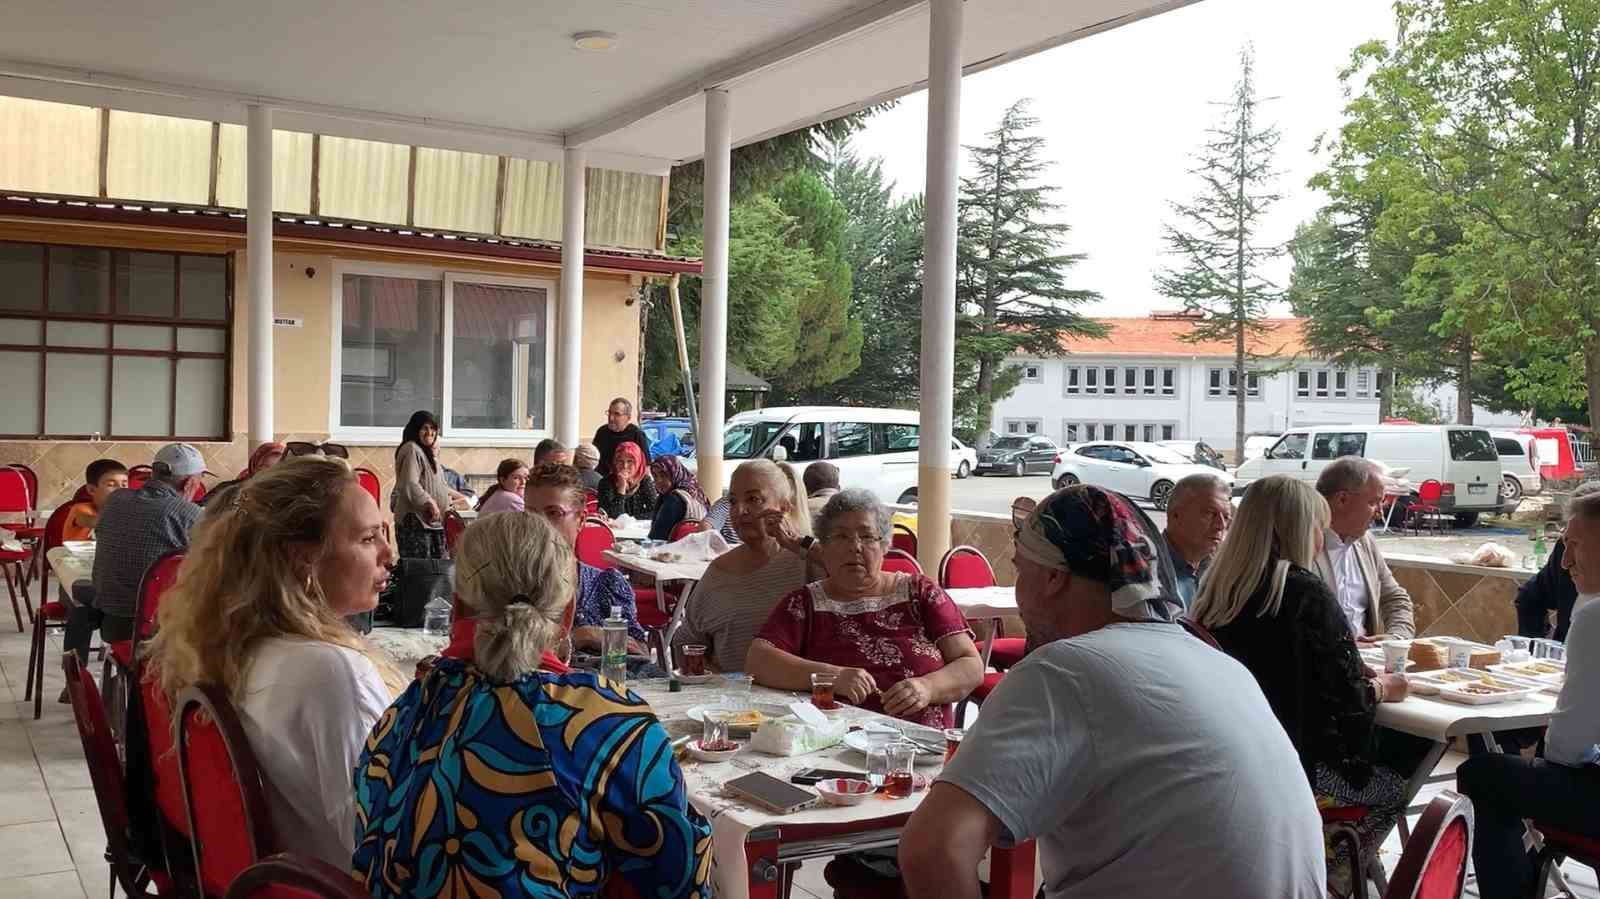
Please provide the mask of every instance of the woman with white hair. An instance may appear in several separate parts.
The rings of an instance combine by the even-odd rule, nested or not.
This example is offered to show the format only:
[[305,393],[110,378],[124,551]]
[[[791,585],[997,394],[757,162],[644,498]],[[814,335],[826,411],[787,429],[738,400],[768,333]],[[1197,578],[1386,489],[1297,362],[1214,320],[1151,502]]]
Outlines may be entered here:
[[[1403,674],[1368,675],[1339,605],[1328,585],[1310,570],[1331,516],[1326,502],[1312,486],[1289,476],[1273,476],[1252,483],[1202,583],[1190,614],[1209,630],[1224,650],[1252,672],[1297,751],[1320,806],[1363,805],[1371,811],[1355,824],[1364,846],[1378,846],[1403,810],[1405,777],[1372,761],[1377,703],[1403,700],[1408,686]],[[1353,868],[1342,840],[1328,866],[1329,895],[1340,899],[1354,894]]]

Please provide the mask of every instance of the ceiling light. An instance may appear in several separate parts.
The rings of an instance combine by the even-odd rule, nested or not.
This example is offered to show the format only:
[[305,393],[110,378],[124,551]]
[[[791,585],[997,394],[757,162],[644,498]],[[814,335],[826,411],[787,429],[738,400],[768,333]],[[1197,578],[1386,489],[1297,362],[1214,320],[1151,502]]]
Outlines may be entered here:
[[573,34],[573,44],[576,49],[588,51],[607,51],[613,49],[618,41],[618,37],[615,33],[603,31],[584,31]]

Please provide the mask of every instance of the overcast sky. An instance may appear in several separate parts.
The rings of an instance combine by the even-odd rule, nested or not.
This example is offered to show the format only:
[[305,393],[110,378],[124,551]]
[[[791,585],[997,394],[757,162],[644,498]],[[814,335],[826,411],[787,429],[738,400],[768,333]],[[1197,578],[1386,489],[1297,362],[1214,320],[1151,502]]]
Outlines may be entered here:
[[[1393,39],[1393,18],[1390,0],[1204,0],[1191,6],[1101,34],[966,78],[963,83],[961,137],[964,144],[980,143],[1011,102],[1029,96],[1043,136],[1064,220],[1072,226],[1067,249],[1089,256],[1070,274],[1070,286],[1100,291],[1105,299],[1090,310],[1097,315],[1133,315],[1177,305],[1154,292],[1152,273],[1169,263],[1160,234],[1172,201],[1192,197],[1199,185],[1191,173],[1192,155],[1224,111],[1212,102],[1225,100],[1239,77],[1238,52],[1247,40],[1255,46],[1258,95],[1273,98],[1264,114],[1280,128],[1277,189],[1283,196],[1267,218],[1270,238],[1285,241],[1323,202],[1305,183],[1322,166],[1311,148],[1319,135],[1337,129],[1345,101],[1338,75],[1355,47],[1368,39]],[[918,93],[872,119],[852,143],[858,155],[880,157],[900,193],[921,193],[925,185],[926,93]],[[1270,274],[1286,287],[1289,266],[1285,258]]]

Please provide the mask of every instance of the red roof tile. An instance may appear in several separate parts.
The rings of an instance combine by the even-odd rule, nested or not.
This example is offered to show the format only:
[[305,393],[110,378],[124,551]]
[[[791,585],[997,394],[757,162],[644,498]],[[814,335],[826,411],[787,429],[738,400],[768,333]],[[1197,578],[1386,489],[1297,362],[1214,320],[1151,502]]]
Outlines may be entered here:
[[[1074,354],[1104,356],[1181,356],[1232,357],[1234,349],[1232,340],[1193,342],[1183,339],[1194,332],[1194,321],[1176,314],[1162,313],[1158,315],[1135,318],[1104,318],[1096,319],[1109,331],[1105,339],[1065,338],[1062,342],[1063,349]],[[1258,334],[1247,334],[1247,351],[1253,355],[1272,357],[1288,357],[1311,354],[1304,342],[1304,318],[1283,318],[1265,320],[1266,331]]]

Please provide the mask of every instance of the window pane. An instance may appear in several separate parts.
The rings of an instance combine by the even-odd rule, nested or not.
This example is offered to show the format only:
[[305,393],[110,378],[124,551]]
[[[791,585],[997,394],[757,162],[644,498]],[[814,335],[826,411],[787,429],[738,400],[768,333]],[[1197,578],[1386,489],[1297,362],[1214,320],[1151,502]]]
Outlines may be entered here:
[[109,314],[110,276],[110,252],[106,250],[74,247],[54,246],[49,249],[49,307],[51,311],[82,314]]
[[1138,373],[1137,369],[1131,368],[1125,368],[1123,384],[1125,394],[1133,394],[1137,392],[1138,377]]
[[1095,368],[1089,368],[1085,370],[1086,386],[1086,393],[1097,393],[1097,382],[1099,369]]
[[176,436],[225,438],[227,430],[224,418],[226,382],[226,361],[213,359],[180,359],[177,363],[177,394],[179,401],[176,413]]
[[1108,394],[1116,386],[1117,380],[1117,368],[1108,367],[1104,369],[1104,385],[1107,389]]
[[[829,425],[832,436],[829,458],[843,458],[870,454],[871,450],[870,432],[871,425],[863,423],[837,423]],[[1016,433],[1012,423],[1008,423],[1008,432]]]
[[784,446],[790,461],[813,461],[823,458],[823,424],[818,421],[791,425],[779,440],[780,444]]
[[1302,397],[1310,397],[1310,373],[1306,371],[1297,371],[1296,390],[1297,396]]
[[0,383],[5,386],[0,391],[0,432],[25,436],[37,436],[40,432],[39,409],[38,405],[40,380],[39,354],[35,352],[0,352]]
[[1155,438],[1155,425],[1144,425],[1142,429],[1143,439],[1146,442],[1154,442]]
[[109,433],[130,436],[168,436],[170,432],[172,404],[172,360],[165,357],[113,357],[112,402],[112,422]]
[[115,263],[117,312],[125,314],[171,318],[175,314],[176,272],[174,257],[170,255],[122,251],[115,251]]
[[1137,426],[1132,424],[1124,425],[1124,440],[1133,441],[1138,440],[1137,431]]
[[51,346],[86,347],[105,348],[108,344],[110,325],[94,322],[51,321],[47,324],[47,343]]
[[226,351],[226,331],[215,328],[177,328],[177,350],[187,352],[205,352],[222,353]]
[[1066,424],[1064,436],[1067,443],[1072,443],[1078,441],[1078,426],[1074,424]]
[[1085,440],[1090,441],[1095,441],[1097,438],[1097,427],[1094,423],[1089,423],[1084,425]]
[[882,452],[898,452],[915,451],[919,449],[919,425],[893,424],[884,424],[883,429],[883,443]]
[[1175,392],[1175,369],[1162,369],[1162,395],[1173,395]]
[[442,369],[442,282],[364,275],[346,275],[343,282],[340,425],[352,427],[403,427],[417,409],[439,412],[442,405],[441,375]]
[[458,283],[453,284],[453,342],[452,425],[459,428],[516,429],[542,429],[546,427],[546,379],[547,297],[544,288]]
[[43,305],[43,273],[44,247],[37,245],[0,242],[0,310],[23,311],[39,311]]
[[1162,425],[1161,428],[1163,440],[1169,440],[1173,439],[1174,431],[1174,427],[1171,425]]
[[39,345],[45,324],[39,320],[17,319],[4,319],[0,329],[0,343],[16,345]]
[[186,319],[225,320],[227,308],[227,261],[225,257],[202,256],[181,256],[180,263],[181,316]]
[[110,357],[94,355],[48,353],[46,361],[46,396],[45,433],[53,435],[87,435],[108,433],[106,388]]
[[[114,329],[113,344],[116,348],[162,350],[172,350],[172,328],[168,326],[154,326],[117,324]],[[114,433],[132,433],[118,431]]]

